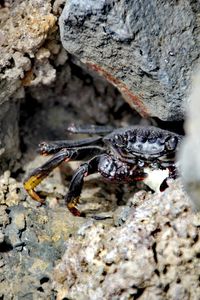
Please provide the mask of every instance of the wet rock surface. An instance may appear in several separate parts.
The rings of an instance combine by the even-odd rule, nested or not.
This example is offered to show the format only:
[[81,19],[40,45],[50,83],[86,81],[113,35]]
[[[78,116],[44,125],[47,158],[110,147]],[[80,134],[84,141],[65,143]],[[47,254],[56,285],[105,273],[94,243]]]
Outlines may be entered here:
[[150,1],[122,0],[117,2],[106,0],[96,2],[89,0],[69,0],[66,4],[59,21],[62,42],[66,50],[77,57],[95,71],[103,76],[117,87],[131,106],[144,116],[155,116],[163,120],[179,120],[183,119],[192,69],[199,62],[199,23],[198,12],[200,8],[198,1],[185,0],[177,2]]

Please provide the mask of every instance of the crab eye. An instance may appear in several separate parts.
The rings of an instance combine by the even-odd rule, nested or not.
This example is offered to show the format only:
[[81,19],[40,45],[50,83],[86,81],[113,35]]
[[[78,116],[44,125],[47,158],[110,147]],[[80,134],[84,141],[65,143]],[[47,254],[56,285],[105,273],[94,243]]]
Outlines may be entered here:
[[134,144],[136,140],[136,136],[133,135],[133,136],[127,138],[129,144]]
[[173,149],[174,151],[177,145],[178,141],[177,137],[170,137],[169,139],[165,141],[165,146],[167,150],[171,150],[172,151]]
[[140,135],[140,136],[137,137],[137,141],[143,143],[145,143],[147,141],[147,137],[145,136]]
[[151,144],[153,144],[157,142],[157,137],[153,136],[153,137],[148,138],[148,142]]
[[121,135],[117,135],[117,133],[114,137],[114,141],[116,145],[116,146],[120,147],[124,146],[125,141],[124,140]]
[[144,167],[144,163],[145,165],[144,161],[140,160],[139,159],[137,163],[139,167]]

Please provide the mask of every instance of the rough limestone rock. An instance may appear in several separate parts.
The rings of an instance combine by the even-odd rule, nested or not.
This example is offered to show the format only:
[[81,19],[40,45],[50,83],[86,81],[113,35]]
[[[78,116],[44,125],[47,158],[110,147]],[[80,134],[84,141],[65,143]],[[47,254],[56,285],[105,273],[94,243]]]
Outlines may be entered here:
[[200,74],[199,68],[193,78],[193,83],[192,92],[190,96],[189,101],[190,106],[189,106],[187,119],[185,125],[186,135],[179,157],[181,164],[181,170],[183,181],[193,203],[194,209],[200,211],[200,151],[199,153],[200,147],[200,135],[199,133],[200,123]]
[[[0,173],[7,166],[13,167],[13,161],[18,159],[20,155],[19,146],[19,115],[20,101],[24,96],[24,87],[38,83],[38,74],[42,74],[44,67],[41,63],[40,59],[35,57],[48,35],[56,29],[56,16],[51,13],[51,1],[19,1],[3,1],[0,7],[0,51],[1,55],[0,60],[0,144]],[[55,70],[46,62],[45,71],[48,75],[46,79],[46,84],[55,80]],[[46,50],[50,55],[50,51]]]
[[121,215],[121,223],[119,214],[115,221],[115,226],[111,227],[101,223],[94,223],[90,221],[82,226],[74,237],[67,241],[65,253],[61,261],[56,267],[54,273],[54,287],[58,294],[57,300],[66,299],[106,299],[123,300],[127,299],[156,300],[167,299],[171,300],[192,299],[198,300],[200,292],[199,281],[200,260],[199,255],[200,246],[199,235],[199,216],[192,214],[189,203],[177,180],[166,192],[154,195],[154,196],[139,192],[131,201],[138,203],[125,214]]
[[199,1],[184,0],[178,1],[144,0],[146,1],[128,0],[113,1],[107,0],[94,1],[90,0],[67,0],[59,22],[62,42],[66,50],[77,57],[89,67],[103,76],[117,87],[131,106],[144,116],[155,116],[163,120],[179,120],[183,119],[190,80],[191,73],[199,58],[200,47],[199,38],[199,31],[200,21],[198,14],[200,7]]

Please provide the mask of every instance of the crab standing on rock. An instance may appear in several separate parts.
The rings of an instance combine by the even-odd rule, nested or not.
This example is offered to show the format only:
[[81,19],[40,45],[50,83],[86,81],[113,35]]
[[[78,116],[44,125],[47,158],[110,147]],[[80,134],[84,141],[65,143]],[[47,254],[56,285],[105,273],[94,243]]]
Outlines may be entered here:
[[34,170],[25,181],[24,186],[29,195],[35,200],[41,203],[45,202],[34,189],[43,179],[47,177],[52,170],[64,161],[75,160],[83,160],[87,162],[82,163],[73,176],[69,188],[69,190],[65,198],[66,205],[73,215],[78,216],[85,216],[85,214],[80,212],[77,207],[82,189],[84,178],[89,175],[98,172],[108,180],[122,183],[123,182],[143,181],[153,189],[155,190],[154,183],[152,184],[150,178],[150,174],[155,174],[159,180],[159,187],[160,191],[164,190],[167,186],[167,178],[176,178],[177,172],[175,157],[178,148],[183,136],[151,126],[135,126],[113,130],[112,128],[108,127],[93,126],[87,127],[78,127],[72,126],[67,129],[73,133],[84,133],[96,135],[85,139],[75,140],[66,140],[51,142],[50,143],[44,142],[39,145],[40,153],[44,155],[53,155],[47,162]]

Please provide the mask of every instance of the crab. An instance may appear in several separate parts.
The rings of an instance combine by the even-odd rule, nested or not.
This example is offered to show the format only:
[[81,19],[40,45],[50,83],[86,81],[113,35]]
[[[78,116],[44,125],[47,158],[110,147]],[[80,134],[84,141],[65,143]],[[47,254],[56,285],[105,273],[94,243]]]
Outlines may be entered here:
[[176,153],[182,139],[181,135],[152,126],[133,126],[125,128],[114,129],[109,127],[93,126],[80,127],[76,126],[71,126],[67,130],[72,133],[89,134],[88,138],[76,140],[63,140],[52,142],[42,142],[39,146],[39,152],[43,155],[53,155],[50,159],[41,166],[32,171],[24,183],[24,187],[30,196],[35,200],[43,204],[45,200],[40,195],[35,189],[43,179],[47,177],[52,170],[58,166],[64,161],[77,160],[84,161],[75,172],[72,178],[67,195],[65,197],[65,203],[71,213],[75,216],[80,216],[85,217],[84,212],[79,211],[78,205],[85,177],[94,173],[100,173],[106,180],[122,183],[142,181],[147,182],[150,172],[160,171],[165,173],[159,188],[161,192],[167,188],[167,179],[171,178],[175,179],[177,176]]

